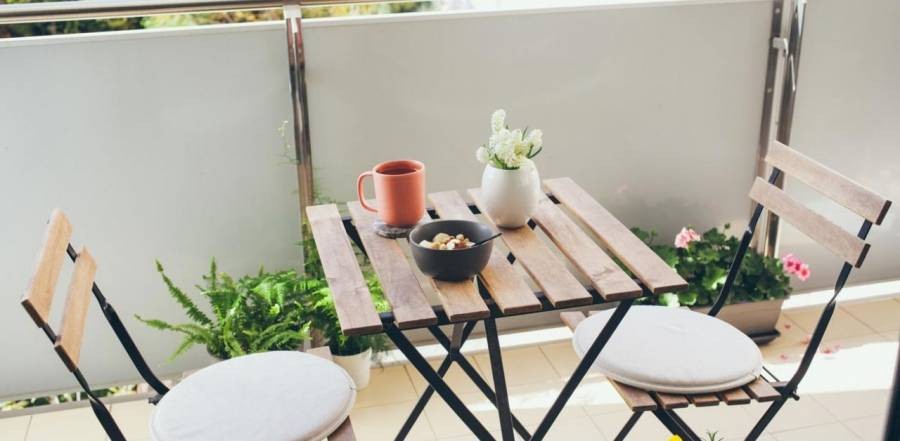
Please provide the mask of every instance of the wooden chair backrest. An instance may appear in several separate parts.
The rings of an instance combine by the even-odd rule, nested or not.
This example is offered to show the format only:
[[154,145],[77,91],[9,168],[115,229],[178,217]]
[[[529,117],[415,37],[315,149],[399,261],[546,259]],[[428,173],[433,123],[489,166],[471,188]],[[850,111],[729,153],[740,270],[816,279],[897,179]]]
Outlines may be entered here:
[[[51,216],[32,277],[20,303],[39,327],[52,331],[49,321],[50,312],[63,260],[67,253],[72,227],[65,215],[56,209]],[[82,342],[85,322],[96,270],[96,263],[86,248],[82,247],[76,258],[74,271],[71,278],[59,332],[52,334],[56,336],[55,350],[70,370],[77,370]]]
[[[882,222],[891,204],[890,201],[855,182],[778,141],[773,141],[765,161],[784,173],[800,180],[822,194],[876,225]],[[840,258],[856,267],[861,267],[870,245],[862,239],[838,226],[823,216],[803,205],[779,188],[758,177],[749,192],[751,198],[782,218]]]

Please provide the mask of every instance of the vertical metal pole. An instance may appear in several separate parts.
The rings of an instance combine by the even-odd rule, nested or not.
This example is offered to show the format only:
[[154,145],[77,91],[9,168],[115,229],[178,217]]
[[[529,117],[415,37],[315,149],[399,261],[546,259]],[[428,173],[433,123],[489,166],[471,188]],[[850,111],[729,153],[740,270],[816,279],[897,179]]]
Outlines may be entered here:
[[[767,166],[764,159],[767,154],[769,145],[773,137],[772,132],[776,122],[774,116],[776,109],[775,95],[777,91],[779,73],[783,67],[782,51],[787,47],[782,37],[784,25],[784,9],[789,9],[791,0],[772,0],[772,18],[769,38],[766,77],[759,137],[755,169],[757,176],[761,177],[767,175]],[[759,235],[753,236],[751,245],[761,251],[758,238],[766,235],[764,224]],[[751,207],[756,205],[751,203]]]
[[[793,0],[789,38],[786,44],[785,53],[785,66],[782,84],[782,94],[779,108],[778,127],[775,139],[785,144],[790,144],[799,68],[805,17],[805,8],[806,0]],[[767,256],[775,256],[778,252],[778,241],[780,229],[778,216],[770,211],[767,215],[763,253]],[[774,185],[783,189],[784,179],[781,175]]]
[[301,221],[305,215],[305,208],[314,202],[313,174],[312,170],[307,91],[305,76],[305,55],[301,25],[302,15],[299,0],[284,3],[283,9],[286,31],[289,68],[289,73],[293,119],[294,144],[297,163],[299,203]]

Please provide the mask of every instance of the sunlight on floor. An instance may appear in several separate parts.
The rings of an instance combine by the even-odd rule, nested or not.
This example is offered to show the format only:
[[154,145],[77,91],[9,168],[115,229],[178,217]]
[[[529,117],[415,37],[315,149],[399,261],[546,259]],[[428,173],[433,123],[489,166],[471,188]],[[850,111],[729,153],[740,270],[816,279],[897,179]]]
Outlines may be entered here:
[[[897,338],[900,331],[900,296],[870,302],[849,304],[840,307],[810,370],[800,388],[801,400],[788,402],[763,439],[769,441],[815,440],[820,441],[880,441],[898,348]],[[529,430],[536,427],[578,362],[570,343],[565,341],[540,346],[508,345],[504,355],[512,410]],[[426,387],[425,380],[410,366],[402,364],[373,369],[371,385],[360,393],[351,416],[359,441],[391,440]],[[611,441],[631,414],[610,384],[597,374],[590,374],[574,394],[547,439]],[[0,439],[12,441],[100,441],[106,438],[88,408],[83,408],[0,420]],[[818,309],[791,309],[784,313],[777,325],[783,336],[762,349],[767,367],[782,379],[790,378],[803,354],[806,340],[818,316]],[[684,409],[678,413],[695,428],[718,431],[728,441],[742,439],[766,408],[758,404]],[[475,439],[446,405],[435,397],[428,405],[407,439],[414,440],[468,440]],[[454,366],[445,378],[479,419],[493,433],[499,433],[496,410],[459,368]],[[112,404],[112,412],[131,441],[150,441],[147,422],[153,407],[143,402]],[[668,433],[652,416],[644,416],[628,437],[637,440],[666,440]],[[491,384],[489,359],[485,353],[475,353],[467,358]]]

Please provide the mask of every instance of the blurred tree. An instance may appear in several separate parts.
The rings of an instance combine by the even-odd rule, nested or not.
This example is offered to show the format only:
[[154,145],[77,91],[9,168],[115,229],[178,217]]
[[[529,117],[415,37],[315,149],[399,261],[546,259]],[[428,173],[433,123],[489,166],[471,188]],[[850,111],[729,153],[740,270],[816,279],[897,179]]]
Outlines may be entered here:
[[[8,25],[0,25],[0,38],[110,31],[149,28],[188,26],[212,24],[282,20],[281,10],[275,10],[248,11],[150,16],[141,18],[128,18],[41,23],[35,23]],[[439,1],[412,1],[408,2],[376,3],[353,5],[305,7],[301,10],[304,18],[312,18],[400,13],[434,10]],[[62,0],[0,0],[0,4],[57,2]]]

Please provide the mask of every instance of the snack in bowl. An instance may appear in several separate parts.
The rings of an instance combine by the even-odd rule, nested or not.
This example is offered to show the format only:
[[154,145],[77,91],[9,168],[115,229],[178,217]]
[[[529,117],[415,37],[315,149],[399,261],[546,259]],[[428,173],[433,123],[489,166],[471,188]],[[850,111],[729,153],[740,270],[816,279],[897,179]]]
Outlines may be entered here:
[[417,267],[426,275],[440,280],[457,281],[470,279],[484,269],[490,259],[493,241],[475,244],[495,236],[495,231],[486,225],[476,221],[443,219],[417,225],[407,237],[410,245],[410,250]]
[[455,250],[469,248],[476,244],[460,232],[460,234],[453,235],[445,233],[438,233],[433,237],[431,241],[427,240],[423,240],[419,242],[419,246],[437,250]]

